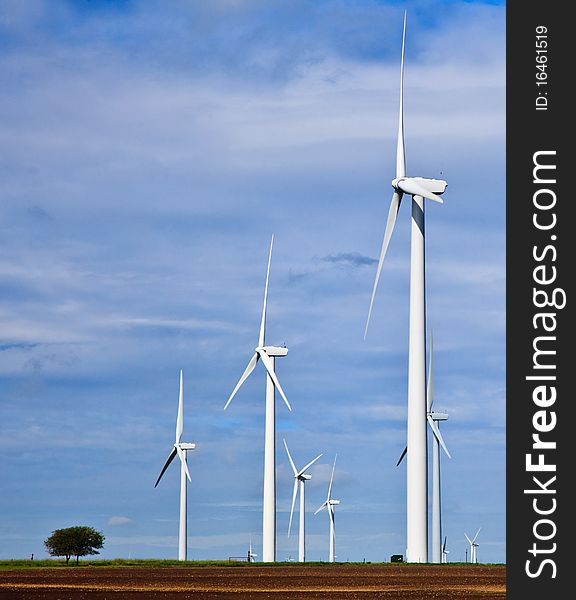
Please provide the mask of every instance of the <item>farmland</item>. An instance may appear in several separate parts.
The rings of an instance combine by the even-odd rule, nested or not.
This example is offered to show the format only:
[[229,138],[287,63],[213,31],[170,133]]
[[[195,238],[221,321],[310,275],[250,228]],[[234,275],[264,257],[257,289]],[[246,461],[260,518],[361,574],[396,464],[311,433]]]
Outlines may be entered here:
[[440,565],[341,564],[240,565],[208,564],[201,566],[191,563],[179,566],[152,566],[143,562],[136,565],[117,564],[59,567],[36,566],[25,569],[18,565],[0,565],[0,599],[53,600],[101,600],[115,598],[125,600],[151,600],[156,597],[165,600],[191,598],[206,600],[221,599],[243,600],[247,599],[304,600],[326,599],[336,600],[385,598],[389,600],[468,599],[505,599],[505,566],[460,564]]

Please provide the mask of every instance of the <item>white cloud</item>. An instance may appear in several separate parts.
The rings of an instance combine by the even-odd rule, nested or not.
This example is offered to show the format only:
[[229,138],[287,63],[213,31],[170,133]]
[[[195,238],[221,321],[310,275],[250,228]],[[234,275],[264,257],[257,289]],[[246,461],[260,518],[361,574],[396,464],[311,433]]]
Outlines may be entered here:
[[107,525],[112,526],[122,526],[133,525],[134,521],[128,517],[124,516],[113,516],[108,519]]

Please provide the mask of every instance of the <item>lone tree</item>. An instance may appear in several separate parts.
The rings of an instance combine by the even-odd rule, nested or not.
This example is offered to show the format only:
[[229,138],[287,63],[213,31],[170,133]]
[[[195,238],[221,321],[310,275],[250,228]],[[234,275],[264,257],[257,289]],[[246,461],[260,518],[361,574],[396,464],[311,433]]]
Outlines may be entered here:
[[104,538],[103,534],[90,527],[84,526],[76,526],[55,530],[44,542],[50,556],[62,556],[66,558],[67,565],[72,555],[76,557],[76,564],[78,564],[80,556],[92,555],[99,554],[98,549],[103,548]]

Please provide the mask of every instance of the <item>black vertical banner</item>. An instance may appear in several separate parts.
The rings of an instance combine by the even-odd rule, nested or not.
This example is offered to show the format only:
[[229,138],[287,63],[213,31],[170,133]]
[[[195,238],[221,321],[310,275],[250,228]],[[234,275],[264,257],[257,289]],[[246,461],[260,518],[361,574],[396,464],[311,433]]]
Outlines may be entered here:
[[550,599],[574,597],[572,579],[576,575],[574,525],[576,510],[576,426],[574,406],[576,401],[572,377],[576,372],[573,281],[576,275],[576,231],[572,225],[576,208],[576,153],[568,142],[576,130],[572,108],[576,95],[573,90],[575,49],[572,17],[567,13],[571,3],[558,1],[511,0],[507,5],[507,477],[507,597],[512,600],[539,598]]

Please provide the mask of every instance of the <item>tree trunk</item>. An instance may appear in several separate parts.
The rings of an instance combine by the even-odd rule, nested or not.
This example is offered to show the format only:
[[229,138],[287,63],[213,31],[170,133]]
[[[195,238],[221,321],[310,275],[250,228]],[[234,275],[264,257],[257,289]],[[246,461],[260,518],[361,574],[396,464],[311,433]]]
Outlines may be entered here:
[[66,565],[68,565],[70,557],[70,555],[66,555]]

